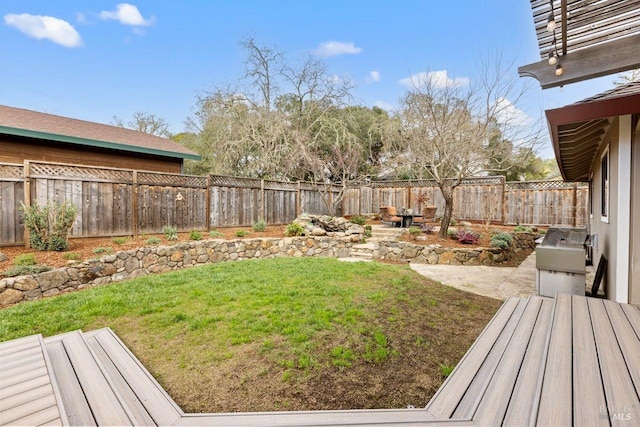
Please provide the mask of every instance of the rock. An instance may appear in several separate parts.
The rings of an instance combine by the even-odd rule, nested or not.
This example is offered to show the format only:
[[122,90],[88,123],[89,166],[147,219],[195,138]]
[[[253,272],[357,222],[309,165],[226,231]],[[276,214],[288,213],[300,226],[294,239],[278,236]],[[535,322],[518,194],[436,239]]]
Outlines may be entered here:
[[13,285],[16,290],[27,291],[37,289],[39,285],[36,279],[30,276],[24,276],[17,279]]
[[473,225],[470,222],[466,221],[461,221],[457,224],[459,224],[459,226],[467,228],[467,227],[471,227]]
[[36,276],[41,290],[46,291],[52,288],[57,288],[65,284],[69,280],[69,276],[64,269],[58,269],[42,273]]
[[324,229],[320,227],[314,227],[311,231],[311,235],[314,236],[325,236],[327,233],[328,232]]
[[1,252],[0,253],[0,262],[7,261],[8,259],[8,257],[4,254]]
[[0,306],[4,306],[16,303],[22,301],[24,295],[19,290],[13,289],[6,289],[4,292],[0,293]]

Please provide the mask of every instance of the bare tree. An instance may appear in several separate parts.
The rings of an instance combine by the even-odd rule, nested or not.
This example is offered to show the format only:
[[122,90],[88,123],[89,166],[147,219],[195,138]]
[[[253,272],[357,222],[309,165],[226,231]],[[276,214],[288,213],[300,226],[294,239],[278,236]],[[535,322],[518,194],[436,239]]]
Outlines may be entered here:
[[454,191],[466,178],[487,172],[486,165],[491,164],[501,168],[500,162],[489,162],[504,155],[504,144],[495,144],[496,136],[506,137],[511,143],[511,156],[509,164],[513,164],[513,156],[526,155],[534,151],[521,148],[534,148],[540,141],[540,127],[526,121],[523,113],[515,106],[525,93],[525,88],[516,84],[515,75],[508,72],[512,67],[505,68],[498,55],[480,63],[480,80],[473,84],[449,79],[441,73],[424,73],[402,99],[402,109],[399,114],[399,130],[401,137],[390,151],[397,165],[405,164],[417,178],[434,179],[446,202],[441,224],[440,236],[445,238],[452,216]]
[[635,81],[640,80],[640,69],[636,69],[623,73],[619,74],[614,81],[614,85],[619,86],[623,86],[627,84]]
[[132,119],[126,122],[122,119],[116,116],[113,117],[112,123],[117,126],[131,129],[153,135],[163,137],[169,138],[171,134],[168,129],[170,124],[163,118],[151,113],[139,112],[135,112]]

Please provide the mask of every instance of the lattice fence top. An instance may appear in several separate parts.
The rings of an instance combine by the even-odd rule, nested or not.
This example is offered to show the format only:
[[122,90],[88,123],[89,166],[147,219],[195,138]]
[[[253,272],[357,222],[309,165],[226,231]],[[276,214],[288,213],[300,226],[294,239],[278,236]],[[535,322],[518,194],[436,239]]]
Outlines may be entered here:
[[298,184],[294,182],[272,181],[264,180],[264,188],[270,190],[296,191],[298,187]]
[[30,163],[30,176],[33,178],[48,178],[71,179],[80,179],[93,181],[110,182],[132,182],[133,176],[133,171],[129,170],[120,170],[116,169],[60,164],[34,163]]
[[0,163],[0,179],[7,180],[21,180],[23,177],[23,166],[15,164],[6,164]]
[[232,177],[228,176],[216,175],[210,175],[209,177],[211,186],[235,187],[256,188],[261,188],[261,180],[256,178]]
[[137,183],[145,185],[171,186],[180,187],[191,187],[206,188],[207,182],[207,178],[202,176],[194,176],[162,173],[142,172],[138,172],[137,177]]
[[[393,181],[373,181],[363,186],[365,187],[380,188],[395,188],[418,187],[436,187],[437,185],[435,180],[397,180]],[[504,176],[492,176],[490,177],[472,177],[463,179],[461,185],[502,185],[504,182]]]
[[506,189],[512,189],[510,190],[520,189],[527,190],[550,189],[562,189],[583,188],[588,187],[588,183],[576,183],[552,180],[553,181],[534,181],[512,182],[506,182]]

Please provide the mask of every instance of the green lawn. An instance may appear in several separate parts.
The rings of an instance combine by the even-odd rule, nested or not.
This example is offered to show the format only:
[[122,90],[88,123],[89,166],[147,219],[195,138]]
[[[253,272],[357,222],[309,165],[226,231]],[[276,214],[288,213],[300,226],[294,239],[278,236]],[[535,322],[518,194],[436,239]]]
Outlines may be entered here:
[[0,341],[37,333],[48,336],[76,329],[88,330],[108,326],[117,333],[185,410],[206,412],[299,409],[324,409],[419,406],[424,404],[442,380],[442,372],[456,363],[499,306],[497,301],[469,294],[431,282],[403,266],[374,263],[344,263],[331,259],[294,259],[288,258],[215,264],[132,280],[14,306],[0,311]]

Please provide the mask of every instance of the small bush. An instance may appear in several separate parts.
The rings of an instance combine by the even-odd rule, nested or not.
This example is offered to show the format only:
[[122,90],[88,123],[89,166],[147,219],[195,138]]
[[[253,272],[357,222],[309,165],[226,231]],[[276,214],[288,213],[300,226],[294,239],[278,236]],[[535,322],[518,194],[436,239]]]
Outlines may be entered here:
[[266,231],[266,227],[267,225],[265,221],[261,219],[260,220],[252,224],[252,230],[255,232],[262,232]]
[[161,239],[157,237],[153,236],[155,237],[151,237],[146,240],[145,243],[151,245],[156,245],[161,243]]
[[38,274],[47,271],[51,270],[51,267],[44,265],[14,265],[2,273],[1,275],[7,277],[13,277],[34,274]]
[[532,233],[533,231],[534,230],[530,227],[528,227],[521,225],[519,225],[514,228],[514,232],[521,232]]
[[288,224],[285,231],[285,235],[288,236],[300,236],[304,234],[304,229],[299,223],[293,222],[289,224]]
[[191,240],[201,240],[202,238],[202,233],[198,231],[194,230],[193,229],[190,233],[189,238]]
[[494,247],[499,248],[504,250],[508,249],[509,245],[506,241],[498,239],[497,239],[494,237],[493,237],[490,242],[491,246]]
[[29,266],[36,265],[37,263],[36,259],[34,254],[21,254],[23,255],[18,255],[14,258],[13,263],[14,266]]
[[52,203],[43,206],[37,205],[32,205],[28,207],[22,204],[21,209],[24,223],[29,231],[29,242],[34,249],[42,251],[46,250],[51,251],[64,251],[69,247],[67,237],[77,215],[77,208],[75,204],[66,201],[60,204]]
[[129,238],[127,237],[121,236],[123,237],[115,237],[112,239],[113,243],[118,245],[122,245],[128,242]]
[[501,233],[496,233],[496,234],[492,236],[492,239],[500,240],[504,241],[509,244],[512,243],[513,239],[513,237],[511,234],[507,233],[499,232]]
[[455,218],[451,218],[450,223],[451,226],[456,226],[457,224],[457,220],[456,222]]
[[372,235],[372,229],[371,225],[365,225],[365,237],[371,237]]
[[363,226],[365,225],[366,221],[366,217],[361,215],[354,215],[356,216],[352,216],[349,220],[349,222]]
[[108,254],[113,252],[113,249],[109,247],[97,247],[92,250],[93,254]]
[[235,234],[237,238],[238,237],[241,238],[246,236],[250,234],[251,233],[247,230],[237,230]]
[[209,232],[209,236],[213,238],[219,238],[224,236],[224,234],[223,233],[216,230],[212,230]]
[[63,257],[68,260],[79,260],[81,257],[79,253],[77,252],[68,252],[64,254]]
[[447,235],[452,239],[457,239],[457,234],[458,230],[455,228],[449,228],[447,231]]
[[178,240],[178,233],[177,228],[169,226],[164,226],[162,230],[162,232],[166,239],[170,241],[174,241]]
[[420,228],[414,227],[410,227],[408,231],[409,231],[410,236],[415,240],[418,235],[422,233],[422,231]]
[[474,232],[469,230],[463,229],[459,229],[456,234],[456,237],[458,241],[464,244],[471,244],[475,245],[479,242],[480,234]]

